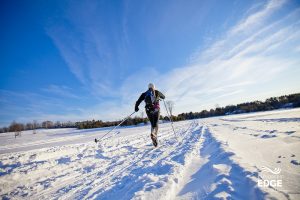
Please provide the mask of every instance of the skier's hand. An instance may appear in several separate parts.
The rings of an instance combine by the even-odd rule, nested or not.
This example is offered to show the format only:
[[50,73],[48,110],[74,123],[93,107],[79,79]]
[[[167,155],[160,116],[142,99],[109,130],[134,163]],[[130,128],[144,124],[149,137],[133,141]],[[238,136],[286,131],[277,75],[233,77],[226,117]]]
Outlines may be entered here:
[[137,111],[138,113],[139,109],[136,105],[135,110],[136,113]]

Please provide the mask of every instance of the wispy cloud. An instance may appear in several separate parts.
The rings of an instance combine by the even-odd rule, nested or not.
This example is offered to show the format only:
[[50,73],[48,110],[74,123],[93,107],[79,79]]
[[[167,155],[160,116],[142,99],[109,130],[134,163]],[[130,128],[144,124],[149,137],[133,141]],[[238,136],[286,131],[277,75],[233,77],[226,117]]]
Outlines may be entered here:
[[126,36],[126,20],[123,21],[123,25],[120,29],[117,25],[121,23],[121,17],[108,18],[102,14],[107,12],[101,2],[97,1],[89,1],[88,3],[84,2],[79,2],[72,4],[67,4],[66,10],[63,15],[64,24],[54,23],[46,29],[48,34],[55,44],[70,70],[81,83],[96,97],[109,96],[116,96],[119,94],[112,89],[115,86],[114,81],[119,81],[119,76],[122,72],[123,53],[126,52],[126,44],[128,43],[128,39]]
[[42,90],[52,94],[57,95],[61,97],[71,98],[78,99],[82,99],[82,97],[77,96],[79,95],[74,94],[74,93],[70,87],[63,85],[61,86],[52,84],[50,85],[46,88],[42,89]]
[[235,26],[229,31],[229,35],[236,35],[234,34],[249,32],[249,31],[257,29],[258,26],[259,28],[259,25],[263,25],[265,20],[278,9],[282,7],[282,5],[287,1],[285,0],[269,0],[267,4],[264,5],[264,8],[254,13],[252,13],[245,18],[243,19]]
[[[71,103],[60,97],[66,97],[71,99],[71,102],[78,101],[87,100],[71,93],[69,93],[70,88],[63,86],[51,85],[47,88],[43,90],[47,93],[51,93],[51,95],[43,95],[38,93],[28,92],[18,92],[0,89],[0,106],[1,110],[0,115],[0,127],[9,125],[14,120],[24,123],[36,120],[40,122],[47,120],[64,122],[69,121],[76,121],[97,119],[106,120],[115,120],[122,117],[121,112],[128,113],[134,108],[128,106],[128,102],[121,103],[117,100],[113,100],[101,102],[92,103],[87,106],[82,106],[82,104]],[[63,92],[67,94],[62,94]]]
[[[299,52],[300,40],[299,28],[300,9],[296,7],[288,12],[277,13],[286,5],[286,0],[271,0],[254,6],[247,11],[244,17],[231,27],[217,40],[210,42],[206,49],[199,48],[188,58],[189,62],[184,66],[162,73],[151,67],[138,70],[125,78],[119,79],[121,84],[117,85],[109,79],[117,75],[112,75],[111,66],[115,64],[113,60],[121,62],[120,58],[130,42],[127,28],[128,24],[127,17],[120,21],[122,36],[118,39],[120,46],[115,50],[111,49],[107,36],[102,33],[96,22],[99,16],[93,13],[97,4],[84,9],[74,10],[73,15],[82,10],[91,14],[78,20],[67,14],[67,19],[70,23],[71,29],[79,34],[73,34],[67,29],[56,25],[47,31],[60,51],[62,56],[75,76],[97,96],[108,96],[116,99],[108,104],[100,103],[82,113],[85,117],[92,116],[102,118],[114,118],[132,110],[134,102],[138,97],[138,93],[145,90],[148,82],[157,83],[157,87],[165,93],[168,98],[176,101],[176,113],[203,109],[221,102],[240,102],[252,96],[258,98],[263,96],[256,91],[263,92],[264,85],[270,82],[274,84],[279,75],[288,70],[292,71],[300,64],[300,60],[295,55]],[[277,89],[273,88],[273,95]],[[282,16],[273,17],[278,14]]]
[[18,92],[0,89],[0,96],[2,101],[0,103],[1,112],[0,113],[0,125],[5,125],[9,124],[13,120],[25,122],[35,119],[36,120],[40,119],[40,116],[44,113],[54,112],[58,110],[65,110],[65,105],[60,99],[51,97],[44,96],[40,94],[31,92]]
[[227,49],[233,50],[238,48],[235,47],[244,44],[248,41],[258,37],[255,37],[265,30],[266,30],[266,26],[270,28],[268,23],[267,23],[270,17],[273,14],[283,6],[286,0],[270,0],[265,4],[257,3],[261,9],[257,10],[248,9],[253,12],[247,12],[247,15],[243,18],[236,24],[227,31],[221,38],[221,39],[215,42],[209,47],[205,51],[197,52],[193,53],[194,61],[204,60],[207,59],[208,61],[213,58],[220,58],[220,55],[224,56],[229,55],[222,50]]
[[[272,15],[284,5],[285,1],[273,1],[269,1],[264,5],[260,5],[260,9],[253,10],[236,24],[227,31],[221,39],[213,42],[205,51],[193,53],[193,60],[188,65],[177,68],[155,78],[161,90],[165,92],[168,98],[176,101],[176,113],[192,110],[199,110],[205,108],[202,104],[206,106],[212,106],[219,102],[227,102],[230,95],[231,103],[243,101],[252,98],[265,98],[262,94],[264,85],[271,81],[275,88],[275,82],[282,72],[289,70],[293,70],[300,64],[300,60],[295,53],[300,42],[300,9],[296,8],[278,18],[271,19]],[[138,72],[148,79],[147,72]],[[277,90],[273,87],[273,94],[276,94]],[[259,90],[260,94],[253,94]],[[270,96],[270,91],[266,91]],[[295,52],[289,54],[286,52]]]

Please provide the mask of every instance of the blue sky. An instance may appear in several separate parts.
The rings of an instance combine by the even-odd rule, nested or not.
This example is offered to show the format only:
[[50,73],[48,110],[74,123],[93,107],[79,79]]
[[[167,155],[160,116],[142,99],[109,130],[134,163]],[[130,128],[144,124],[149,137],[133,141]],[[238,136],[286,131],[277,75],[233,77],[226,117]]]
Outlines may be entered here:
[[113,1],[42,1],[27,0],[23,1],[5,1],[1,3],[0,12],[0,54],[0,126],[8,125],[13,120],[24,122],[35,120],[74,121],[92,119],[112,120],[122,118],[133,111],[134,104],[141,92],[146,91],[148,82],[154,82],[157,88],[165,94],[168,100],[175,101],[174,114],[213,108],[217,103],[221,106],[254,100],[263,100],[268,97],[300,92],[300,4],[298,0],[240,1],[193,0],[187,1],[180,0],[164,1],[153,0]]

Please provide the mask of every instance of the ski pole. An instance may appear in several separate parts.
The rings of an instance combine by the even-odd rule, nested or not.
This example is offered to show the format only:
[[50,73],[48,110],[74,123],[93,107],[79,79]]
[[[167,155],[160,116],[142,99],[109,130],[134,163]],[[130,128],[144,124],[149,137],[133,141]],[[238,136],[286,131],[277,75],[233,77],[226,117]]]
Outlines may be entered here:
[[96,143],[100,141],[107,135],[117,128],[118,127],[123,123],[135,113],[137,111],[135,111],[121,121],[119,124],[109,131],[99,139],[95,138],[95,141]]
[[167,112],[167,114],[171,122],[171,124],[175,137],[177,138],[173,125],[173,122],[170,115],[168,110],[164,99],[163,98],[164,105]]

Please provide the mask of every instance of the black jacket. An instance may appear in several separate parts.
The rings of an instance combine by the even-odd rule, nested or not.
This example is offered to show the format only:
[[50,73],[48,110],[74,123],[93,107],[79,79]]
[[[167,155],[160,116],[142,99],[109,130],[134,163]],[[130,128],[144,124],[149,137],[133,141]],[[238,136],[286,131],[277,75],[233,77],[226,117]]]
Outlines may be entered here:
[[[140,104],[141,102],[145,100],[145,98],[147,91],[143,93],[142,93],[138,100],[136,101],[135,108],[137,108]],[[165,99],[165,97],[160,91],[156,90],[155,91],[155,101],[159,102],[158,101],[160,98],[162,99]]]

